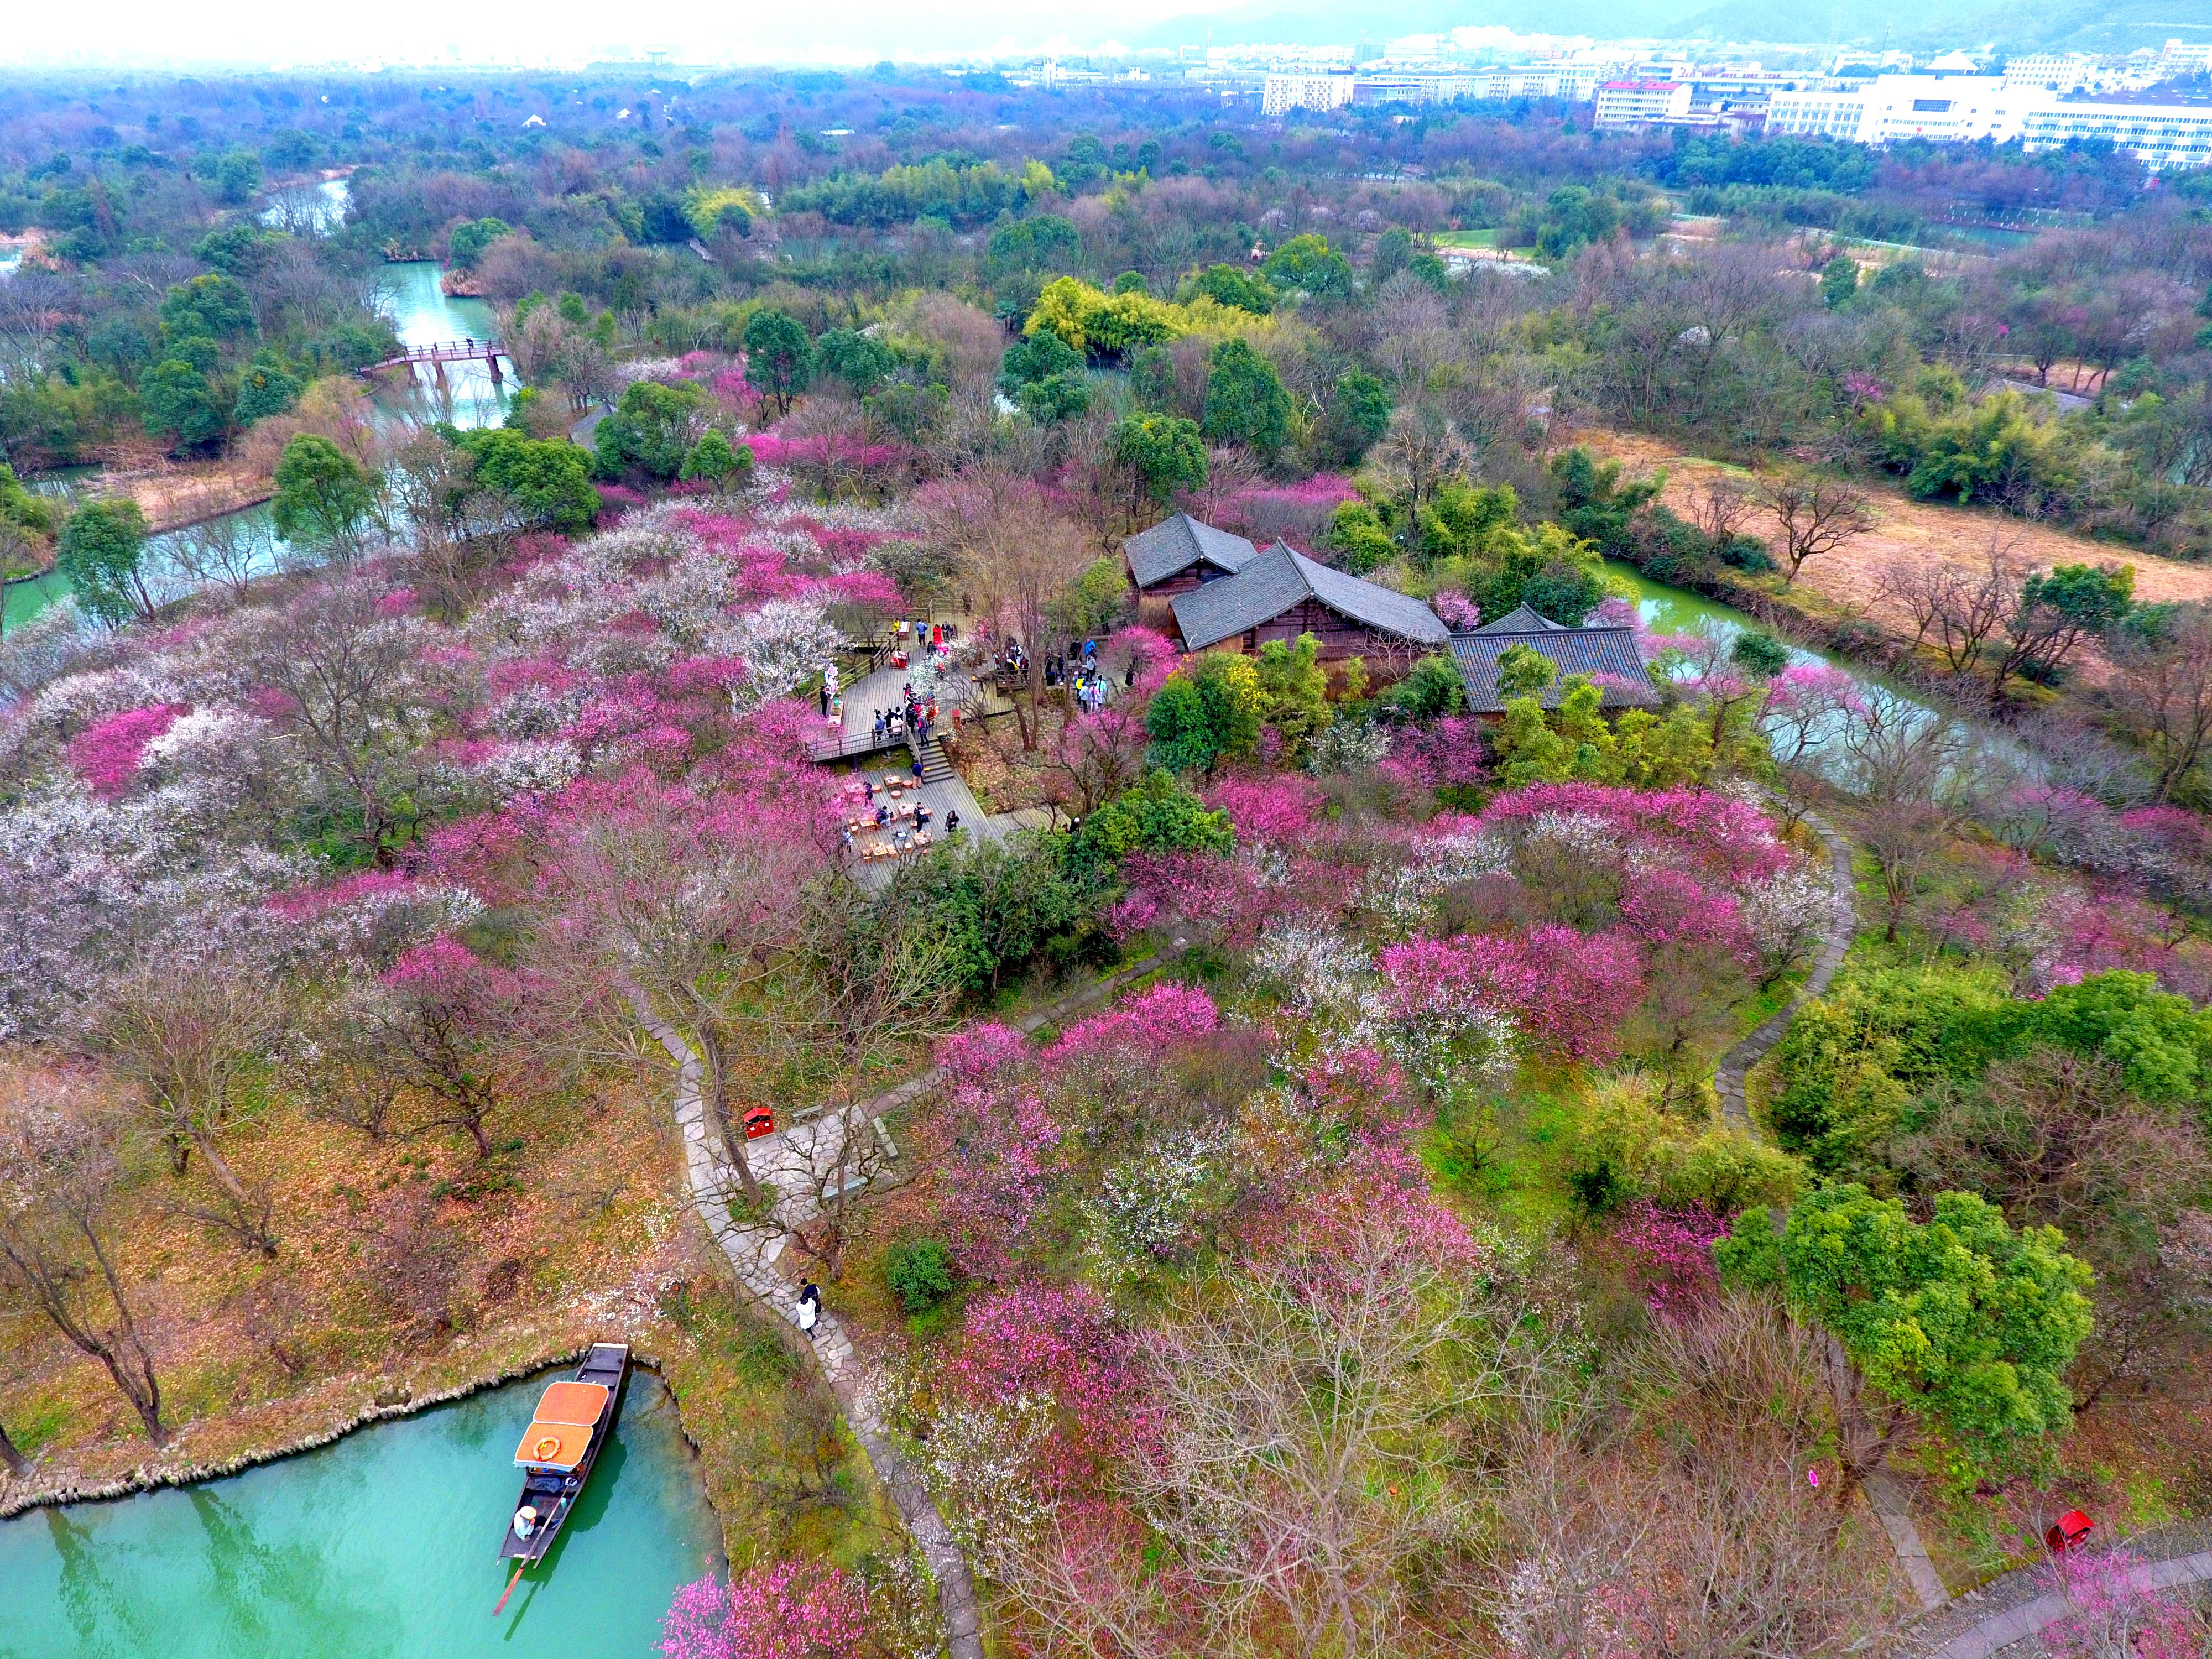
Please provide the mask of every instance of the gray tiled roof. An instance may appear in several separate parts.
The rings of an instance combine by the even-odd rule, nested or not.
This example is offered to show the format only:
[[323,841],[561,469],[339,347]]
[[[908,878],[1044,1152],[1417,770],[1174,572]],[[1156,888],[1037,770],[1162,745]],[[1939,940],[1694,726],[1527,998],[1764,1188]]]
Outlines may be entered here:
[[1172,605],[1186,649],[1199,650],[1265,623],[1310,597],[1339,615],[1375,630],[1426,644],[1442,646],[1449,636],[1449,631],[1426,604],[1319,564],[1279,541],[1249,562],[1236,575],[1175,597]]
[[1234,573],[1255,556],[1257,550],[1250,541],[1178,513],[1124,542],[1123,548],[1133,579],[1139,588],[1151,586],[1202,561],[1224,572]]
[[1496,686],[1497,664],[1506,649],[1523,644],[1551,659],[1559,670],[1559,677],[1540,698],[1544,707],[1556,707],[1563,683],[1570,675],[1587,675],[1601,685],[1603,707],[1651,706],[1660,701],[1635,641],[1634,629],[1625,626],[1564,629],[1554,625],[1549,630],[1496,635],[1486,630],[1453,635],[1449,647],[1461,670],[1471,711],[1478,714],[1499,713],[1504,705]]
[[1565,626],[1544,617],[1523,603],[1495,621],[1482,625],[1470,631],[1478,635],[1516,634],[1564,631]]

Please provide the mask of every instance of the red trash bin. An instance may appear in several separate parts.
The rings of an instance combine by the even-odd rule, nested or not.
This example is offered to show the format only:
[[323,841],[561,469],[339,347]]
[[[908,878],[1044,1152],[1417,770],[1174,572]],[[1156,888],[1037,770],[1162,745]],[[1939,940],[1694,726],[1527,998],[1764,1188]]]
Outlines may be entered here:
[[2079,1546],[2087,1539],[2094,1528],[2094,1522],[2084,1513],[2077,1509],[2067,1512],[2048,1528],[2045,1536],[2047,1546],[2055,1554]]
[[766,1105],[757,1105],[747,1109],[744,1115],[744,1132],[747,1139],[756,1139],[775,1133],[775,1125],[773,1109]]

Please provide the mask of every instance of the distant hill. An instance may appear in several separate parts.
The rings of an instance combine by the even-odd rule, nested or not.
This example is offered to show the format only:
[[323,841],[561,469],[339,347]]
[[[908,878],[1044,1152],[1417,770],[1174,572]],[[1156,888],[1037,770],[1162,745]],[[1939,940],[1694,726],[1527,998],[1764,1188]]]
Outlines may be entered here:
[[2201,0],[2053,0],[2034,6],[2008,0],[1315,0],[1301,4],[1276,0],[1251,0],[1224,10],[1173,17],[1133,39],[1135,46],[1170,46],[1251,41],[1316,45],[1372,40],[1491,24],[1529,33],[1583,33],[1603,38],[1664,36],[1830,44],[1887,44],[1899,48],[1953,46],[2124,52],[2172,38],[2212,42],[2212,16]]

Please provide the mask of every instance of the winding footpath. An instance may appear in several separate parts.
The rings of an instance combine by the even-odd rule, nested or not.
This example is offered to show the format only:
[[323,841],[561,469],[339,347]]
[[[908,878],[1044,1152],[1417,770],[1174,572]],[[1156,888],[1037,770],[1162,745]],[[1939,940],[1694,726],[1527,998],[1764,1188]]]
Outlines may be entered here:
[[[1857,929],[1856,881],[1851,847],[1825,819],[1808,811],[1802,820],[1820,838],[1829,858],[1830,914],[1811,972],[1791,1000],[1726,1052],[1717,1066],[1715,1086],[1723,1119],[1747,1136],[1758,1133],[1747,1106],[1747,1075],[1783,1037],[1804,1005],[1825,994],[1842,966]],[[1905,1482],[1885,1468],[1869,1471],[1860,1488],[1893,1547],[1899,1565],[1923,1612],[1933,1612],[1950,1601],[1949,1591],[1933,1564],[1910,1511],[1910,1492]]]
[[1727,1051],[1718,1062],[1714,1083],[1724,1119],[1746,1133],[1756,1133],[1746,1101],[1747,1074],[1781,1039],[1804,1004],[1824,994],[1841,967],[1856,931],[1856,879],[1850,846],[1835,829],[1821,818],[1808,811],[1802,819],[1820,837],[1830,860],[1831,915],[1811,972],[1791,1001]]
[[[972,1576],[957,1540],[915,1470],[890,1436],[875,1400],[872,1372],[837,1316],[823,1309],[810,1348],[882,1487],[890,1495],[908,1532],[936,1579],[951,1659],[984,1659],[980,1620]],[[675,1029],[654,1017],[641,999],[633,997],[633,1009],[642,1025],[666,1051],[678,1073],[674,1115],[684,1140],[686,1176],[694,1207],[747,1291],[771,1314],[796,1328],[796,1286],[778,1267],[789,1234],[773,1228],[740,1226],[730,1219],[727,1199],[738,1185],[737,1175],[708,1119],[702,1063]],[[943,1068],[932,1066],[891,1091],[854,1108],[843,1121],[842,1133],[881,1133],[880,1119],[936,1088],[945,1078]],[[1103,999],[1162,965],[1160,957],[1150,957],[1016,1023],[1026,1035]],[[778,1215],[796,1222],[811,1212],[815,1194],[779,1188]],[[765,1174],[775,1163],[768,1136],[752,1146],[764,1149],[759,1166]],[[830,1121],[817,1118],[812,1133],[820,1134]],[[819,1167],[811,1157],[802,1166]]]

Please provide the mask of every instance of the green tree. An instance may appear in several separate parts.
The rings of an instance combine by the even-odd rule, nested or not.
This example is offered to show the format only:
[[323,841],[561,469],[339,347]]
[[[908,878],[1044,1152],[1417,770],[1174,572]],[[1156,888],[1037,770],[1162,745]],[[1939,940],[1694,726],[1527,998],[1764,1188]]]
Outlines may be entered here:
[[1332,389],[1322,425],[1323,436],[1338,460],[1346,465],[1356,465],[1388,431],[1395,402],[1389,384],[1379,376],[1355,368],[1339,375]]
[[827,331],[816,340],[813,346],[815,378],[838,380],[855,397],[865,397],[889,380],[896,368],[897,360],[891,349],[872,335],[842,329]]
[[1322,537],[1327,544],[1344,554],[1346,568],[1354,574],[1363,575],[1397,557],[1398,550],[1381,513],[1372,503],[1350,501],[1338,505]]
[[1125,417],[1113,429],[1115,459],[1131,476],[1133,499],[1164,505],[1178,490],[1192,490],[1203,487],[1208,476],[1207,457],[1198,423],[1187,418],[1163,414]]
[[1788,668],[1790,659],[1787,648],[1775,635],[1760,629],[1747,629],[1736,638],[1730,649],[1730,660],[1747,673],[1759,679],[1771,679]]
[[495,216],[456,223],[448,236],[448,257],[450,264],[464,270],[472,270],[492,243],[512,233],[512,226]]
[[1048,330],[1041,330],[1022,338],[1006,350],[1002,362],[999,388],[1010,398],[1018,398],[1023,386],[1066,375],[1081,376],[1085,366],[1083,356],[1057,334]]
[[1271,314],[1279,299],[1275,289],[1260,274],[1236,265],[1216,263],[1188,282],[1187,293],[1179,293],[1178,297],[1185,301],[1202,295],[1223,306],[1262,316]]
[[227,425],[224,411],[206,374],[190,362],[173,359],[157,363],[141,378],[139,391],[145,426],[150,434],[165,439],[178,450],[203,447],[222,438]]
[[1269,256],[1261,268],[1265,276],[1279,288],[1296,289],[1315,296],[1344,297],[1352,292],[1352,280],[1349,264],[1320,235],[1310,233],[1291,237]]
[[1540,254],[1548,258],[1565,258],[1586,244],[1607,240],[1620,225],[1620,216],[1618,204],[1609,195],[1595,194],[1584,185],[1569,185],[1553,190],[1546,199],[1535,244]]
[[1875,1466],[1915,1420],[1936,1432],[1970,1472],[1984,1475],[2020,1466],[2039,1444],[2070,1426],[2072,1396],[2063,1373],[2092,1328],[2088,1267],[2068,1253],[2056,1228],[2010,1229],[1997,1208],[1971,1193],[1939,1193],[1928,1223],[1913,1223],[1899,1200],[1877,1198],[1854,1182],[1822,1188],[1796,1206],[1778,1236],[1765,1209],[1747,1210],[1716,1250],[1717,1264],[1735,1282],[1780,1290],[1795,1317],[1827,1330],[1842,1347],[1850,1374],[1838,1405],[1865,1428],[1845,1436],[1846,1469],[1855,1478]]
[[192,256],[224,275],[243,278],[257,274],[265,265],[279,244],[279,237],[249,221],[234,221],[211,230],[192,246]]
[[1249,752],[1256,741],[1261,723],[1263,697],[1259,673],[1252,659],[1231,652],[1209,652],[1195,665],[1172,673],[1148,705],[1146,724],[1154,765],[1170,772],[1212,771],[1222,759]]
[[239,393],[233,410],[233,419],[240,427],[248,427],[271,416],[288,412],[298,401],[302,386],[276,353],[266,351],[258,353],[240,376]]
[[68,580],[79,605],[96,618],[113,627],[134,617],[149,617],[155,607],[143,577],[142,565],[147,528],[143,514],[134,501],[115,500],[91,502],[76,511],[63,526],[57,546],[57,566]]
[[474,483],[492,494],[521,527],[571,533],[590,529],[600,507],[599,497],[591,483],[589,463],[582,448],[562,439],[537,441],[508,428],[487,428],[457,434],[458,446],[475,459]]
[[1501,653],[1496,667],[1495,678],[1498,690],[1505,697],[1540,696],[1557,681],[1559,671],[1552,659],[1528,645],[1516,643]]
[[1023,413],[1039,425],[1050,425],[1087,414],[1091,404],[1091,388],[1087,374],[1079,370],[1054,375],[1021,386],[1015,399]]
[[703,480],[716,484],[750,478],[755,459],[750,446],[733,445],[720,429],[711,428],[704,433],[684,458],[680,475],[684,481]]
[[1261,720],[1279,734],[1291,757],[1301,756],[1314,735],[1329,724],[1332,715],[1327,702],[1328,678],[1319,663],[1320,640],[1308,632],[1294,641],[1270,641],[1261,647],[1255,662]]
[[1606,556],[1620,556],[1631,545],[1631,526],[1639,513],[1659,497],[1666,482],[1664,470],[1650,478],[1622,483],[1623,465],[1619,460],[1599,463],[1588,451],[1577,446],[1555,459],[1549,468],[1560,495],[1559,522],[1577,538],[1595,543]]
[[1053,602],[1050,608],[1053,623],[1060,635],[1073,639],[1092,638],[1107,631],[1128,602],[1129,588],[1126,568],[1119,558],[1103,556],[1093,561]]
[[252,151],[240,147],[227,151],[216,164],[214,179],[219,200],[228,205],[240,205],[251,200],[261,189],[263,173],[260,160]]
[[374,505],[374,489],[367,471],[327,438],[301,432],[289,438],[274,473],[276,492],[272,503],[272,520],[279,535],[295,544],[327,549],[348,548]]
[[804,326],[787,313],[769,307],[755,312],[747,320],[741,340],[746,356],[745,376],[748,383],[764,396],[775,399],[780,414],[787,414],[793,398],[807,388],[812,371],[812,348]]
[[1094,874],[1132,852],[1230,852],[1235,839],[1226,813],[1207,810],[1198,796],[1167,771],[1157,769],[1084,821],[1069,851],[1072,869],[1083,875]]
[[242,284],[229,276],[207,273],[173,287],[165,294],[159,313],[167,335],[173,339],[196,336],[218,341],[243,337],[253,332],[256,325],[250,296]]
[[1398,272],[1407,268],[1414,253],[1415,246],[1412,234],[1401,227],[1392,227],[1381,234],[1375,245],[1369,271],[1369,281],[1371,286],[1380,287]]
[[1273,367],[1240,337],[1223,340],[1212,352],[1201,430],[1209,441],[1241,444],[1271,459],[1281,449],[1288,436],[1291,403]]
[[[1464,680],[1453,658],[1439,652],[1420,658],[1401,680],[1389,690],[1382,700],[1407,720],[1426,720],[1462,713],[1465,704]],[[1500,684],[1504,683],[1504,666],[1501,663]]]
[[981,840],[940,851],[898,871],[889,896],[890,905],[928,936],[944,942],[962,985],[973,992],[995,991],[1009,969],[1019,970],[1054,941],[1082,927],[1097,896],[1069,875],[1060,854],[1066,843],[1057,836],[1018,837],[1011,846]]
[[1074,225],[1066,218],[1048,213],[1002,223],[994,229],[987,245],[987,271],[995,277],[1018,272],[1061,271],[1072,269],[1079,251],[1080,237]]
[[1450,289],[1450,271],[1442,257],[1433,252],[1425,251],[1415,254],[1407,263],[1407,269],[1410,274],[1441,295],[1448,295]]
[[955,1286],[955,1260],[948,1245],[934,1238],[896,1242],[885,1251],[884,1261],[884,1282],[909,1316],[927,1313],[951,1295]]
[[1822,267],[1820,281],[1820,289],[1823,301],[1831,309],[1840,307],[1856,295],[1859,284],[1859,270],[1856,263],[1850,255],[1838,253]]
[[593,434],[599,474],[606,478],[618,478],[634,465],[655,480],[672,480],[678,476],[685,459],[702,433],[711,405],[707,392],[695,383],[637,380],[627,386],[616,409],[601,419]]

